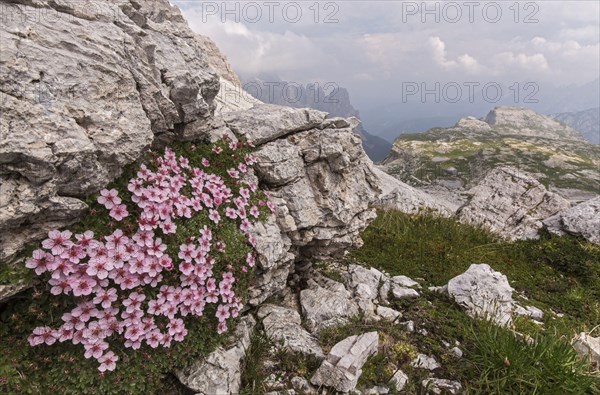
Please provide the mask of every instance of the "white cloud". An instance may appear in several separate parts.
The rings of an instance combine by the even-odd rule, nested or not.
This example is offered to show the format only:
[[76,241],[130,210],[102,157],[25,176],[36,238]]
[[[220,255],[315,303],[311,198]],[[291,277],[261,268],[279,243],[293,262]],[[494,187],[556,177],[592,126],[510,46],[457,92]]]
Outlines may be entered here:
[[494,58],[494,63],[498,65],[501,70],[514,67],[519,68],[522,70],[538,72],[547,71],[549,67],[548,61],[544,55],[540,53],[529,55],[522,53],[515,53],[508,51],[497,54]]

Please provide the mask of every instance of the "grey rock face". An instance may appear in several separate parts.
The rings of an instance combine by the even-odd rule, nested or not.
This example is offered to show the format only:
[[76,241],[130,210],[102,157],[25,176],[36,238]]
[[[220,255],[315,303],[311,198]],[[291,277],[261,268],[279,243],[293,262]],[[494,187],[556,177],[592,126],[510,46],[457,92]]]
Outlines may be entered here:
[[250,338],[256,322],[252,316],[245,316],[240,322],[236,328],[233,336],[235,340],[234,345],[227,349],[219,348],[211,353],[205,360],[199,361],[180,371],[176,372],[177,376],[182,383],[189,388],[202,394],[209,395],[226,395],[238,393],[241,385],[241,364],[250,345]]
[[359,314],[359,309],[350,292],[345,289],[344,285],[333,280],[326,279],[320,284],[311,279],[308,282],[308,288],[300,291],[300,301],[304,315],[307,320],[309,325],[317,332],[326,327],[344,323],[349,318]]
[[439,395],[440,394],[445,393],[453,395],[457,395],[463,393],[462,385],[458,382],[444,379],[430,378],[422,381],[423,388],[427,389],[428,393]]
[[[207,64],[206,38],[195,35],[186,24],[178,9],[169,5],[167,0],[104,2],[85,0],[71,6],[53,1],[40,0],[35,2],[19,1],[3,4],[3,15],[10,15],[1,23],[2,47],[0,82],[2,89],[2,116],[0,120],[0,179],[3,201],[0,205],[0,250],[4,258],[10,257],[30,239],[40,237],[50,229],[73,222],[87,206],[79,199],[100,189],[119,174],[123,166],[133,161],[161,135],[172,133],[175,126],[193,122],[202,122],[214,109],[213,100],[219,89],[218,77]],[[40,15],[53,15],[48,18],[30,18]]]
[[544,224],[550,232],[561,235],[567,233],[577,236],[582,236],[591,243],[600,244],[600,197],[594,198],[562,211],[556,215],[546,219]]
[[313,355],[320,359],[324,358],[324,354],[316,339],[301,326],[301,318],[297,311],[273,305],[262,305],[257,315],[262,319],[265,332],[268,338],[272,341],[291,351],[301,353],[307,355]]
[[377,332],[371,332],[358,336],[352,336],[345,339],[335,345],[311,379],[311,383],[315,385],[322,385],[331,387],[341,392],[348,392],[354,389],[362,372],[362,368],[369,357],[377,353],[379,337]]
[[472,316],[491,320],[500,325],[506,325],[510,323],[512,319],[512,294],[513,290],[508,281],[505,275],[492,270],[490,266],[486,264],[472,264],[466,272],[450,280],[448,284],[448,293],[458,304],[465,308],[468,314]]
[[470,190],[471,197],[467,203],[459,209],[457,216],[460,221],[473,225],[480,225],[487,228],[493,232],[510,239],[525,239],[538,237],[538,230],[543,227],[543,220],[565,209],[570,207],[570,203],[565,199],[554,193],[549,191],[533,177],[516,169],[509,167],[500,167],[490,171],[480,184]]

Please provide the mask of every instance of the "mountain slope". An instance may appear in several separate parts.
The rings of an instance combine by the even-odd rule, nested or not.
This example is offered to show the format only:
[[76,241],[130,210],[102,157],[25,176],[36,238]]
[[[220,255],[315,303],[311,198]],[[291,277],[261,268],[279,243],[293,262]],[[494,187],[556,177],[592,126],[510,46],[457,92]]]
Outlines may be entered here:
[[589,142],[593,144],[600,144],[600,107],[582,111],[554,114],[550,116],[555,119],[566,124],[576,130]]
[[463,118],[452,128],[434,128],[424,133],[401,135],[394,143],[391,154],[383,163],[388,172],[409,183],[420,185],[440,184],[452,188],[458,188],[471,185],[490,169],[502,164],[513,166],[533,174],[546,186],[562,189],[573,189],[598,193],[600,178],[598,170],[600,163],[600,147],[588,143],[573,129],[549,117],[538,114],[528,109],[511,107],[496,107],[482,121],[472,117]]

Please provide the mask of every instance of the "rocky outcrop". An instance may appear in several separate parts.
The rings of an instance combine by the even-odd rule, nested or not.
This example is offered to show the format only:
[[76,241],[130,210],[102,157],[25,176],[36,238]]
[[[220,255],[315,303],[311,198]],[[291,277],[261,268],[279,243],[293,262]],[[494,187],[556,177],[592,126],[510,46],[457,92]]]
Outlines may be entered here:
[[196,35],[189,29],[178,8],[171,6],[167,0],[123,1],[102,2],[90,0],[68,3],[43,0],[29,1],[19,0],[3,4],[3,22],[0,26],[2,38],[2,58],[0,62],[0,87],[2,98],[2,116],[0,120],[0,182],[2,186],[0,208],[0,252],[3,259],[10,257],[28,240],[39,237],[50,229],[74,221],[87,208],[81,199],[103,187],[120,173],[123,166],[133,161],[157,139],[210,117],[219,87],[218,77],[209,66],[210,48],[216,49],[209,39]]
[[543,226],[543,220],[569,207],[570,203],[565,199],[554,193],[549,191],[531,175],[509,167],[500,167],[490,171],[480,183],[469,191],[471,196],[468,202],[458,210],[457,216],[460,221],[472,225],[482,226],[493,232],[510,239],[517,239],[538,238],[538,232]]
[[492,270],[490,266],[486,264],[472,264],[466,272],[452,279],[448,282],[447,291],[450,296],[472,316],[490,320],[500,325],[508,325],[512,320],[512,294],[513,290],[508,281],[507,277],[501,273]]
[[373,204],[378,208],[398,210],[405,213],[411,214],[415,214],[427,211],[433,212],[443,216],[450,216],[454,214],[458,208],[447,201],[444,201],[417,189],[388,174],[376,166],[374,170],[381,181],[382,192],[378,197]]
[[239,393],[241,382],[241,364],[250,345],[251,336],[256,322],[252,316],[248,315],[241,319],[232,336],[235,342],[230,348],[218,348],[206,357],[204,360],[198,361],[190,366],[176,373],[181,383],[192,390],[201,394],[210,395],[226,395]]
[[[225,134],[233,138],[247,137],[258,147],[255,179],[264,190],[270,193],[277,210],[277,218],[254,228],[258,252],[258,276],[250,291],[250,304],[256,305],[283,288],[298,262],[342,254],[349,248],[361,245],[359,234],[376,215],[368,205],[379,192],[379,182],[361,146],[360,138],[352,132],[357,121],[328,117],[324,112],[262,104],[255,100],[235,104],[235,96],[222,95],[216,98],[221,85],[235,88],[239,82],[224,58],[209,39],[195,34],[189,29],[178,8],[163,0],[112,2],[83,1],[80,8],[70,8],[47,0],[23,1],[7,3],[4,8],[13,18],[2,24],[3,50],[0,78],[3,102],[2,106],[0,152],[0,261],[5,263],[27,242],[42,238],[49,229],[62,227],[78,219],[88,209],[82,198],[99,190],[120,173],[124,165],[135,160],[150,146],[161,146],[175,140],[196,141],[213,141]],[[56,14],[56,19],[26,24],[27,16],[42,12]],[[44,101],[20,88],[32,85],[44,87]],[[221,110],[214,114],[217,103]]]
[[300,353],[306,355],[313,355],[320,359],[324,359],[324,353],[314,337],[301,326],[301,319],[300,315],[297,311],[279,306],[267,304],[262,306],[259,310],[258,315],[262,320],[266,336],[275,344],[277,344],[290,351]]
[[379,341],[379,337],[377,332],[370,332],[359,336],[352,336],[345,339],[335,345],[311,379],[311,383],[320,386],[322,385],[334,388],[340,392],[348,392],[354,389],[362,372],[362,368],[369,357],[377,353]]
[[463,393],[462,385],[458,382],[445,379],[430,378],[422,381],[422,388],[426,389],[427,393],[432,394],[439,395],[443,393],[445,394],[456,395]]
[[583,141],[582,137],[577,131],[566,125],[556,121],[550,117],[542,115],[523,107],[511,107],[501,106],[495,108],[486,115],[485,122],[491,126],[500,126],[494,129],[501,134],[513,135],[517,129],[520,136],[531,137],[538,137],[552,139],[562,139],[579,141]]
[[582,237],[592,243],[600,244],[600,196],[589,200],[572,207],[566,209],[555,215],[544,220],[544,224],[550,232],[560,235],[567,233],[573,235]]
[[300,292],[300,301],[303,313],[311,330],[317,332],[327,327],[336,326],[348,322],[348,319],[359,314],[359,308],[357,304],[353,299],[351,293],[347,291],[344,285],[333,280],[325,278],[321,278],[320,284],[312,279],[308,280],[308,287]]

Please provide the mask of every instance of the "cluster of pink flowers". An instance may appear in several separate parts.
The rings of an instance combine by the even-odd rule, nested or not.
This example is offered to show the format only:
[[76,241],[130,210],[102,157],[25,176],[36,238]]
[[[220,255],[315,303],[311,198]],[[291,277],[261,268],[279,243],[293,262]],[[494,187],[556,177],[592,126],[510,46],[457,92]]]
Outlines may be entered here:
[[[227,320],[238,315],[243,303],[234,291],[235,276],[232,264],[227,265],[227,271],[214,274],[213,269],[219,253],[225,250],[225,244],[214,237],[211,229],[224,220],[235,221],[251,246],[257,243],[249,231],[259,217],[259,206],[267,206],[273,211],[272,203],[259,200],[255,206],[250,203],[251,196],[258,191],[255,184],[243,180],[243,176],[256,161],[251,155],[246,155],[242,163],[227,172],[233,184],[240,185],[239,193],[234,194],[222,177],[190,166],[188,158],[178,157],[168,148],[157,160],[157,169],[153,171],[143,165],[128,185],[132,201],[138,207],[137,230],[127,236],[120,228],[107,236],[95,238],[91,231],[73,235],[70,231],[52,231],[25,265],[39,275],[50,273],[50,293],[71,295],[77,298],[77,306],[62,316],[63,323],[59,328],[37,327],[29,337],[31,346],[66,341],[83,345],[85,358],[96,358],[101,372],[114,370],[118,358],[109,348],[108,339],[121,339],[127,348],[138,349],[144,343],[153,348],[166,347],[185,338],[187,330],[181,317],[190,316],[201,317],[207,304],[216,304],[217,333],[227,331]],[[188,236],[185,243],[180,245],[176,256],[170,256],[161,237],[177,232],[177,225],[203,210],[207,211],[210,223]],[[98,201],[116,222],[130,215],[115,189],[101,191]],[[239,269],[244,272],[255,264],[255,252],[249,252]],[[159,288],[156,298],[149,298],[143,291],[152,288]],[[170,284],[164,282],[166,273],[175,281]],[[220,153],[223,149],[215,145],[213,152]],[[211,165],[203,158],[202,163],[205,168]]]

